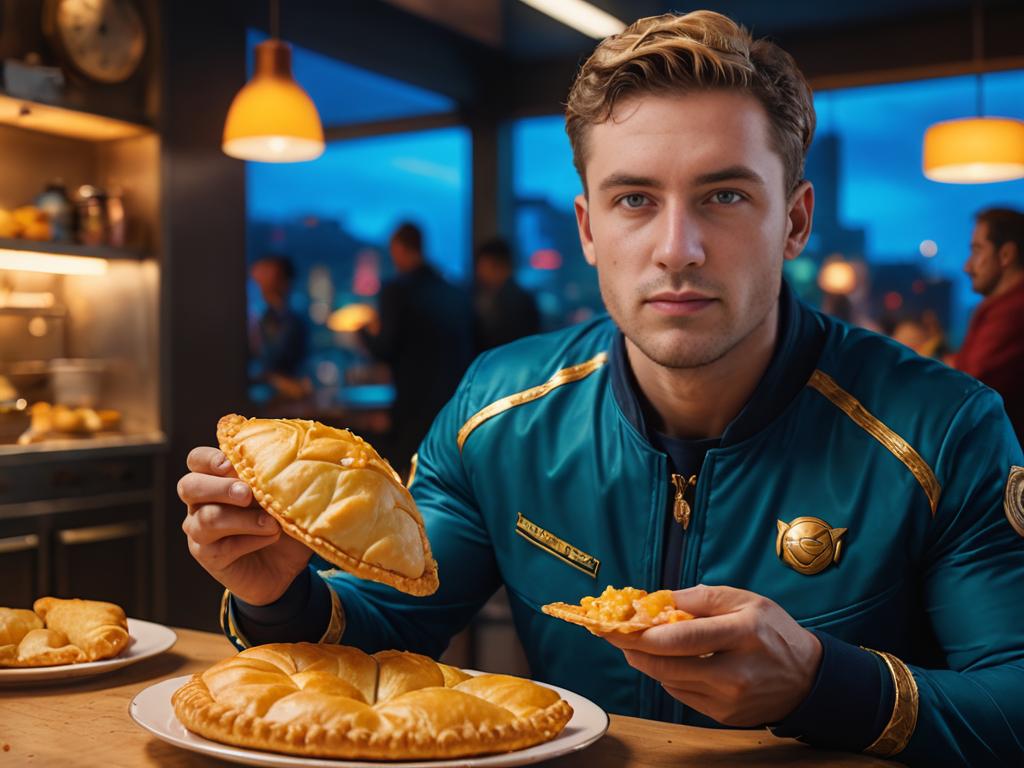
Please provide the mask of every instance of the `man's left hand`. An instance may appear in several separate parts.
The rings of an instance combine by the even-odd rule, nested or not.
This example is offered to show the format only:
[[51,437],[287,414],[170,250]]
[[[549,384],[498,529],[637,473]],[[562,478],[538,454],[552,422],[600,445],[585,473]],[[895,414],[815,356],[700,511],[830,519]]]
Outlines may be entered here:
[[699,586],[674,592],[675,605],[699,618],[653,627],[643,632],[625,635],[614,633],[601,636],[624,651],[628,664],[658,681],[672,697],[721,723],[732,726],[758,726],[783,720],[809,695],[822,658],[821,642],[774,602],[755,593],[728,587]]

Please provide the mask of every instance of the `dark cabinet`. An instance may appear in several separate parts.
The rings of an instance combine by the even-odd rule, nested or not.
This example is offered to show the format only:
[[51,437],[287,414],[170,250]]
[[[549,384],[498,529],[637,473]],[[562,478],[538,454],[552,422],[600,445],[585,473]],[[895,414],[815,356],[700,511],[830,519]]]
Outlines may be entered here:
[[87,457],[73,461],[52,461],[20,467],[3,466],[0,458],[0,573],[0,606],[29,608],[39,596],[74,597],[110,601],[122,606],[130,617],[151,618],[153,613],[155,531],[159,531],[153,469],[155,455],[95,458]]
[[35,533],[25,533],[0,537],[0,606],[17,607],[29,607],[41,593],[40,575],[41,559],[40,537]]

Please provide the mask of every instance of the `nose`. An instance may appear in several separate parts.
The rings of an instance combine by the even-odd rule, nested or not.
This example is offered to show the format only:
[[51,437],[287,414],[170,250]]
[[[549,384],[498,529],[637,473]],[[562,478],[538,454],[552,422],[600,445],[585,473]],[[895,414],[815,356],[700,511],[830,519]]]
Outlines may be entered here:
[[694,217],[686,210],[686,205],[679,203],[668,203],[653,224],[657,228],[653,259],[659,268],[669,272],[680,272],[686,269],[702,266],[706,259],[700,226]]

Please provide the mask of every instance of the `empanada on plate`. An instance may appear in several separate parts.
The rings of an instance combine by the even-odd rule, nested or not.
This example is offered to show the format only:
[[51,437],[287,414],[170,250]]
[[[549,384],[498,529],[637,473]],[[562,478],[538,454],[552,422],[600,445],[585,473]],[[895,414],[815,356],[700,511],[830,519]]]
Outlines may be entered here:
[[280,523],[284,531],[338,567],[360,577],[377,581],[413,595],[431,595],[438,587],[437,565],[433,558],[422,518],[414,501],[395,471],[366,441],[347,430],[330,427],[314,421],[293,419],[250,419],[234,414],[220,418],[217,431],[219,446],[232,463],[239,477],[251,487],[256,501]]
[[640,589],[629,587],[617,589],[609,585],[599,597],[584,597],[578,605],[559,602],[544,605],[541,610],[546,614],[584,627],[594,634],[605,634],[615,632],[627,634],[642,631],[654,626],[692,619],[695,617],[684,610],[675,608],[671,590],[662,590],[650,593]]
[[306,756],[369,760],[417,760],[493,754],[528,747],[555,738],[574,714],[571,706],[555,691],[525,679],[499,674],[471,675],[418,654],[387,650],[370,655],[352,647],[304,643],[281,643],[252,647],[194,676],[171,696],[176,717],[190,730],[212,740],[243,747]]
[[126,615],[120,607],[111,603],[87,600],[44,597],[35,601],[33,610],[0,608],[0,667],[37,667],[86,662],[114,657],[127,646],[129,639]]

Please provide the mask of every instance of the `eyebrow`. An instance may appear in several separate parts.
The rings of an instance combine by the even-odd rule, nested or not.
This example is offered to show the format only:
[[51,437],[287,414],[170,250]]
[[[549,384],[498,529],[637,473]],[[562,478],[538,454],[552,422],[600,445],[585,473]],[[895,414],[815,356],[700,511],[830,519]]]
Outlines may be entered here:
[[[701,175],[695,179],[696,185],[701,186],[728,181],[748,181],[762,186],[766,185],[764,179],[749,167],[741,165],[736,165]],[[598,187],[602,190],[623,187],[643,187],[661,189],[664,185],[659,181],[649,177],[637,176],[625,173],[613,173],[604,179]]]

